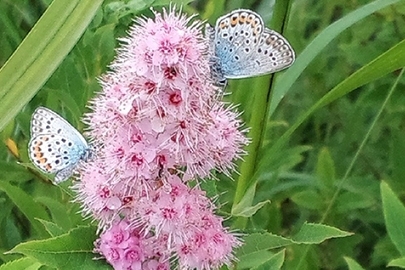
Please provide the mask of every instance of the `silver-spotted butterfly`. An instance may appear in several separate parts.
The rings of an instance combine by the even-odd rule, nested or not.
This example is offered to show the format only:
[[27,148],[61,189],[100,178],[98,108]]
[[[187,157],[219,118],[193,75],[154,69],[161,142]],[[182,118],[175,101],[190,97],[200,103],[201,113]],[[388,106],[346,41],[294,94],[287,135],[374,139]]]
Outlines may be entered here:
[[79,132],[63,118],[51,110],[44,107],[38,107],[33,114],[31,120],[31,139],[28,148],[29,156],[33,164],[42,171],[46,173],[56,173],[54,182],[57,184],[66,180],[71,176],[79,164],[79,162],[88,160],[92,152],[87,142]]
[[233,79],[257,76],[276,72],[291,66],[295,59],[295,53],[288,41],[280,34],[272,30],[265,27],[262,18],[256,13],[250,10],[240,9],[231,12],[219,18],[218,19],[214,28],[207,24],[206,29],[206,36],[209,42],[209,46],[211,70],[211,74],[215,83],[219,85],[226,85],[226,79]]

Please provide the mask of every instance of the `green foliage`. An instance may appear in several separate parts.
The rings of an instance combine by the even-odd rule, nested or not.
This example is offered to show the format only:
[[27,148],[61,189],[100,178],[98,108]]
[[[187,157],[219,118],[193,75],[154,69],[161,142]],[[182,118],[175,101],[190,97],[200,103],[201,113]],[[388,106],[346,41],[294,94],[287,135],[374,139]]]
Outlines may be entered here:
[[19,269],[34,270],[41,269],[39,268],[43,265],[32,258],[26,257],[4,264],[3,263],[0,267],[0,270],[12,270]]
[[363,270],[363,269],[357,262],[352,259],[348,257],[344,257],[345,260],[348,266],[349,270]]
[[[403,71],[399,72],[405,65],[405,3],[400,0],[317,1],[313,0],[262,1],[238,1],[214,0],[184,1],[173,1],[187,12],[196,14],[212,23],[229,10],[237,8],[252,8],[262,15],[268,26],[281,32],[289,39],[297,54],[296,62],[287,70],[270,76],[230,81],[225,98],[239,104],[252,141],[234,179],[230,180],[220,175],[220,181],[202,183],[210,197],[218,196],[219,212],[227,217],[226,224],[244,235],[244,245],[236,251],[235,269],[377,269],[392,267],[405,268],[405,180],[405,103]],[[0,67],[0,139],[0,209],[0,269],[111,269],[101,260],[93,260],[93,243],[96,238],[95,230],[79,213],[79,206],[71,201],[74,196],[66,184],[54,186],[30,164],[27,154],[30,115],[37,106],[43,105],[57,111],[81,131],[85,127],[80,121],[88,102],[100,88],[96,79],[107,70],[118,46],[117,38],[124,36],[135,15],[151,15],[149,7],[169,6],[169,0],[37,1],[0,1]]]
[[405,232],[403,229],[403,225],[405,222],[405,207],[396,196],[386,183],[382,182],[381,185],[381,193],[384,216],[388,234],[391,239],[398,250],[402,256],[404,256],[405,250]]
[[94,247],[92,243],[96,240],[95,227],[78,227],[65,234],[44,240],[39,240],[23,243],[18,245],[9,252],[12,253],[21,253],[29,257],[35,258],[39,263],[58,269],[91,269],[112,269],[100,260],[93,260],[94,255],[92,251]]

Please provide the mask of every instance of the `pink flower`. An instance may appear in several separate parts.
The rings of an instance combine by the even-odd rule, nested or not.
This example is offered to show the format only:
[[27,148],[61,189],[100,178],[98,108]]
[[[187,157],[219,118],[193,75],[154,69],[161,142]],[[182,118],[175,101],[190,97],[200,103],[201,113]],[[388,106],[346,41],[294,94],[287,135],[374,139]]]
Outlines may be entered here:
[[103,233],[98,242],[98,251],[113,265],[143,265],[155,265],[159,262],[151,262],[155,259],[162,263],[169,258],[176,258],[181,269],[217,269],[223,264],[230,264],[233,259],[232,250],[242,244],[239,240],[222,226],[222,219],[214,214],[215,207],[199,188],[191,189],[184,184],[178,176],[171,175],[162,187],[141,198],[137,203],[138,207],[132,208],[127,214],[128,221],[119,222]]
[[[145,245],[151,245],[150,239],[155,242],[149,235],[141,234],[138,228],[134,228],[124,220],[123,220],[113,224],[111,228],[102,233],[100,237],[95,244],[95,251],[103,255],[108,262],[117,270],[123,269],[128,270],[144,269],[142,264],[147,264],[155,261],[154,258],[156,255],[151,249],[145,248]],[[161,265],[169,265],[167,263]]]
[[92,216],[97,222],[102,233],[96,245],[96,251],[104,256],[115,269],[170,269],[169,261],[175,261],[183,269],[215,269],[233,260],[232,250],[241,242],[222,225],[222,219],[214,214],[215,207],[198,185],[192,189],[187,185],[187,181],[212,177],[211,171],[215,169],[229,175],[234,169],[234,160],[245,154],[243,147],[248,144],[242,124],[232,106],[227,106],[218,99],[218,90],[211,82],[207,52],[208,46],[201,33],[201,23],[171,9],[160,14],[155,12],[155,19],[139,18],[129,32],[129,36],[122,39],[123,45],[118,51],[116,59],[111,65],[111,71],[99,79],[103,90],[90,102],[91,112],[86,115],[84,120],[88,127],[88,132],[96,148],[94,158],[81,167],[80,180],[73,185],[77,193],[76,200],[82,204],[83,214]]

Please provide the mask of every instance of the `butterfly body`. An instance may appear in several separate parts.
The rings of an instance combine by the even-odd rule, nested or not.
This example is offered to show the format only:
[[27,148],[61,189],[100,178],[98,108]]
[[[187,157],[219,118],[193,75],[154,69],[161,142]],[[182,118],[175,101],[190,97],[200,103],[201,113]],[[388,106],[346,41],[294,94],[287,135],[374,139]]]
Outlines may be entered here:
[[68,179],[72,174],[82,160],[85,161],[90,158],[91,154],[90,148],[86,141],[80,133],[63,118],[49,109],[42,107],[38,107],[32,115],[31,124],[31,139],[28,146],[29,156],[34,165],[42,171],[46,173],[56,173],[54,182],[59,183]]
[[263,21],[257,13],[249,10],[239,9],[231,12],[223,16],[218,19],[214,28],[208,25],[206,28],[206,35],[209,41],[209,49],[211,57],[210,62],[212,76],[215,82],[220,84],[228,79],[233,79],[251,77],[277,72],[290,66],[295,61],[295,54],[291,46],[283,36],[273,30],[265,28]]

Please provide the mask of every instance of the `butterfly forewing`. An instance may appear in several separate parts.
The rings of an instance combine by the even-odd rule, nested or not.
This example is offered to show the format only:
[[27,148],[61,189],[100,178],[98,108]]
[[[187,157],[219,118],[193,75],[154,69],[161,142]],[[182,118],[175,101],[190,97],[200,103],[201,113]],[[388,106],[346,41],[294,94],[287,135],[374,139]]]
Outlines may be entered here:
[[74,141],[78,143],[87,145],[86,141],[80,133],[70,124],[64,119],[60,116],[51,110],[44,107],[38,107],[34,112],[32,116],[31,123],[31,138],[35,137],[41,134],[58,134],[65,138],[69,138]]

